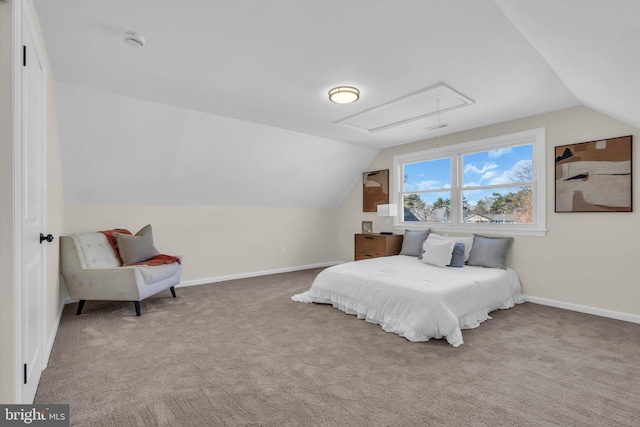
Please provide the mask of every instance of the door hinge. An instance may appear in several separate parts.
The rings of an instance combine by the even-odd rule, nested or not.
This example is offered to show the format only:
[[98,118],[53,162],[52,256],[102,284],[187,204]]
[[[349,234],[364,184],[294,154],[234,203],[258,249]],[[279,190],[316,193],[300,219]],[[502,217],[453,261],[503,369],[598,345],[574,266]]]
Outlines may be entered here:
[[23,45],[23,66],[26,66],[27,59],[26,52],[27,48],[26,45]]
[[24,367],[24,384],[27,384],[27,365],[25,362]]

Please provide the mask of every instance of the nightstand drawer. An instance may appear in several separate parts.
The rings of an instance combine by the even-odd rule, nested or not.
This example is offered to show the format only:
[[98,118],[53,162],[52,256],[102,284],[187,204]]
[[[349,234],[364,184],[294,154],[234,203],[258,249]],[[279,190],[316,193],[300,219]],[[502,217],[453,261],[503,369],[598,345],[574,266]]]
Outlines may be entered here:
[[355,237],[355,252],[367,252],[379,254],[384,255],[386,246],[386,241],[385,236],[380,235],[368,234],[357,234]]
[[386,256],[397,255],[401,251],[403,235],[397,235],[363,234],[355,234],[355,260],[358,260]]
[[355,252],[355,256],[354,257],[355,261],[374,258],[383,257],[384,255],[375,254],[363,252]]

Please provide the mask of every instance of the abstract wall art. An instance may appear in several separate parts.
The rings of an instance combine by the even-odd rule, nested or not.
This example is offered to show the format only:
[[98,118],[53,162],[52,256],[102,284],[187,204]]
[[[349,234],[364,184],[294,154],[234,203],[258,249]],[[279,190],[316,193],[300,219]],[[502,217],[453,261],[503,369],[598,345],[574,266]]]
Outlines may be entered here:
[[614,138],[559,146],[555,147],[555,212],[632,212],[632,135]]
[[377,212],[377,206],[383,204],[389,204],[389,169],[382,170],[363,173],[363,212]]

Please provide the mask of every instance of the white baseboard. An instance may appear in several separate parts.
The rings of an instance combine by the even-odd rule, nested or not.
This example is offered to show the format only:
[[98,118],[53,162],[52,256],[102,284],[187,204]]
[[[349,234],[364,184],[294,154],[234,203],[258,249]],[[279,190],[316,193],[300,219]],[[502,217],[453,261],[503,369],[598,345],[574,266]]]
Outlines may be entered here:
[[[338,261],[299,266],[253,272],[244,273],[240,274],[214,277],[210,278],[197,279],[185,281],[181,281],[176,287],[183,287],[200,285],[245,278],[257,277],[267,275],[298,271],[309,269],[327,267],[343,263]],[[63,303],[63,305],[78,302],[76,299],[66,298]],[[59,322],[63,310],[60,310],[58,321]]]
[[187,281],[182,281],[177,287],[193,286],[219,282],[231,280],[241,279],[261,276],[275,274],[284,273],[303,270],[317,268],[333,266],[342,263],[337,261],[315,264],[275,269],[260,271],[231,275],[200,279],[189,280]]
[[67,303],[68,298],[61,301],[59,307],[56,317],[54,325],[49,333],[47,344],[44,355],[44,363],[43,370],[48,366],[48,362],[53,348],[61,320],[62,315],[64,308]]
[[554,300],[531,296],[523,295],[526,301],[538,304],[580,312],[624,321],[640,324],[640,315],[636,315],[632,314],[614,311],[603,309],[575,304]]

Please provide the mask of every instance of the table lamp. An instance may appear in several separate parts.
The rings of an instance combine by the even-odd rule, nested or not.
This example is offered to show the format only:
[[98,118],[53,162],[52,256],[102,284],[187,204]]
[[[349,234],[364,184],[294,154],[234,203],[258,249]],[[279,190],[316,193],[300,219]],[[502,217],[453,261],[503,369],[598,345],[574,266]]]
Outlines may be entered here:
[[385,224],[384,231],[379,234],[386,235],[390,235],[394,234],[393,231],[386,231],[390,229],[389,224],[390,218],[398,215],[397,204],[384,204],[377,206],[377,212],[378,216],[385,217]]

